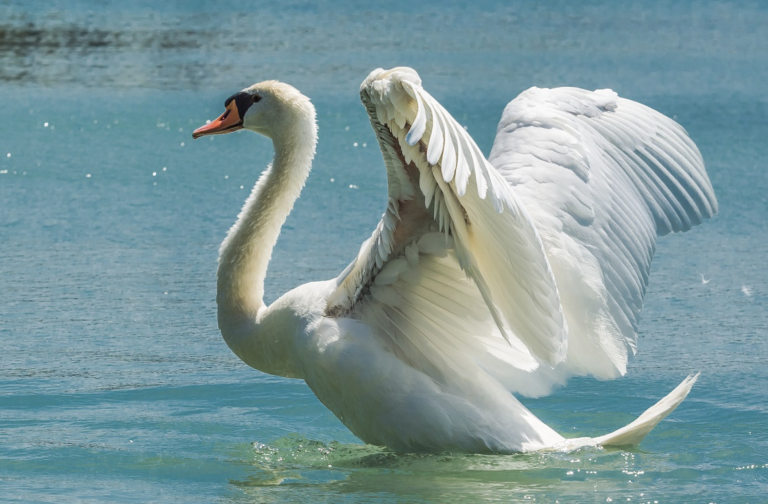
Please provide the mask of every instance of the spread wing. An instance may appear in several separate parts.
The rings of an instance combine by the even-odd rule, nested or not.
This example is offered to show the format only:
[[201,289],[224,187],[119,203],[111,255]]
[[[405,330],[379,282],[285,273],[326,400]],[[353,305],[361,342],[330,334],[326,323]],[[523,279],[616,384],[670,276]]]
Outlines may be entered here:
[[610,90],[589,91],[573,88],[543,89],[531,88],[508,104],[499,123],[496,139],[489,159],[525,205],[541,237],[556,280],[569,332],[567,363],[569,371],[609,378],[625,373],[628,355],[636,351],[638,317],[645,293],[657,236],[686,230],[717,213],[717,203],[699,151],[680,125],[650,108],[619,97]]
[[338,287],[328,300],[327,316],[359,318],[368,324],[379,339],[401,358],[439,379],[448,372],[458,375],[475,372],[477,364],[513,390],[532,395],[543,393],[549,388],[524,377],[539,367],[550,369],[564,360],[567,349],[567,330],[554,277],[541,240],[528,213],[496,169],[488,163],[466,131],[423,88],[416,72],[405,67],[388,71],[376,70],[363,82],[360,93],[380,145],[388,177],[388,206],[372,236],[363,244],[357,258],[338,279]]

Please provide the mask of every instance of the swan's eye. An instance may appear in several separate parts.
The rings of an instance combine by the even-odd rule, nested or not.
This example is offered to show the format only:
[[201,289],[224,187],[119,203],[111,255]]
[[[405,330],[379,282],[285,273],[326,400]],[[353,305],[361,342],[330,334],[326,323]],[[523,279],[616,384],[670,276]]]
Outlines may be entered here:
[[255,103],[259,102],[261,100],[261,96],[257,95],[253,95],[252,98],[252,102]]

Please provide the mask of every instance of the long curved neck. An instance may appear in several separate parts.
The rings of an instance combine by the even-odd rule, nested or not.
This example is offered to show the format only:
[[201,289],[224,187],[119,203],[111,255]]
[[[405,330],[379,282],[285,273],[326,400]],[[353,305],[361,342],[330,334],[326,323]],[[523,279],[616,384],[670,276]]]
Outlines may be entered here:
[[263,173],[255,185],[240,214],[221,246],[217,279],[217,296],[219,327],[228,345],[246,363],[263,371],[283,375],[289,374],[284,368],[289,357],[289,341],[281,345],[282,334],[273,334],[275,327],[264,320],[269,310],[263,305],[264,281],[271,256],[282,226],[300,193],[310,171],[315,149],[317,134],[313,116],[273,140],[275,155],[273,162]]

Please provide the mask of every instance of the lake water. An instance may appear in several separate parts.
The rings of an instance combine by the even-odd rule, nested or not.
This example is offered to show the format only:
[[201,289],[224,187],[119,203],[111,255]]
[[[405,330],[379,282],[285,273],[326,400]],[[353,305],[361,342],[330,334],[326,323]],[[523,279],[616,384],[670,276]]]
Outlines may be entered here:
[[[723,2],[542,2],[537,5],[502,2],[389,2],[381,6],[349,2],[157,2],[0,0],[0,501],[5,502],[532,502],[760,503],[768,501],[768,103],[768,9],[761,3],[740,5]],[[530,85],[608,87],[678,118],[702,150],[722,213],[693,232],[660,240],[641,322],[639,352],[624,378],[609,382],[577,378],[551,396],[523,402],[564,436],[600,435],[626,424],[696,369],[703,373],[687,400],[634,451],[587,449],[572,453],[499,456],[397,454],[360,444],[302,382],[268,376],[245,366],[227,349],[216,327],[215,280],[217,249],[259,173],[271,159],[271,144],[249,132],[192,141],[191,130],[220,114],[225,97],[255,81],[276,78],[295,84],[316,103],[321,136],[314,170],[281,235],[266,283],[268,302],[299,283],[337,276],[371,232],[385,206],[385,172],[356,89],[372,68],[412,65],[432,92],[488,152],[503,105]]]

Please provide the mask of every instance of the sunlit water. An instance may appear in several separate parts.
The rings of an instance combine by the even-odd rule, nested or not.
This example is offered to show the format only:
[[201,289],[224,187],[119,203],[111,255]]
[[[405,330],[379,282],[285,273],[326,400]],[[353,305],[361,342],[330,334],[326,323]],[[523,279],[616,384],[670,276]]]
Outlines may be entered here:
[[[768,235],[768,99],[768,12],[759,6],[735,7],[725,3],[629,4],[556,2],[538,6],[388,3],[361,9],[350,2],[320,4],[241,2],[225,9],[218,3],[29,2],[0,0],[0,501],[7,502],[684,502],[756,503],[768,501]],[[503,104],[530,85],[609,87],[676,117],[700,146],[720,202],[721,215],[689,233],[660,240],[641,322],[640,351],[625,377],[609,383],[577,378],[548,398],[524,401],[538,416],[566,436],[600,435],[628,423],[695,369],[703,372],[690,397],[634,451],[587,449],[573,453],[504,456],[400,455],[359,443],[301,382],[271,377],[244,366],[228,349],[216,330],[214,281],[218,245],[271,152],[268,141],[247,133],[191,141],[191,130],[220,114],[225,96],[253,82],[278,77],[300,87],[316,103],[321,137],[314,170],[281,235],[266,282],[268,301],[297,284],[338,275],[373,229],[384,207],[384,170],[364,111],[357,101],[357,86],[372,68],[413,65],[433,93],[488,152]]]

